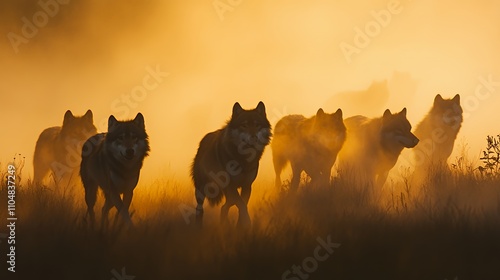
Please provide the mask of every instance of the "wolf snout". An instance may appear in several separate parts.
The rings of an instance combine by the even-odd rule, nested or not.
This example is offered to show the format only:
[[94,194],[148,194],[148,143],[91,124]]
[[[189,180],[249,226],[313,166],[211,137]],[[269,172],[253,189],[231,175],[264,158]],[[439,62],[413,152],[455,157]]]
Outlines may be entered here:
[[415,147],[419,142],[419,139],[416,137],[414,137],[413,142],[410,147],[411,148]]
[[125,154],[125,158],[130,159],[132,159],[134,157],[135,153],[134,149],[130,148],[128,148],[127,150],[126,148]]

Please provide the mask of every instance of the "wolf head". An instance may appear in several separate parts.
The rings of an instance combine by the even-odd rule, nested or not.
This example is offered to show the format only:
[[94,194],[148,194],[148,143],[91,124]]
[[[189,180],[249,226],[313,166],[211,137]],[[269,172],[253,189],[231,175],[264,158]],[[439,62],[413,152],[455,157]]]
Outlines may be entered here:
[[241,147],[241,145],[247,145],[259,149],[259,150],[269,144],[271,135],[271,126],[267,118],[264,104],[261,100],[258,104],[256,108],[251,110],[244,110],[237,101],[234,105],[232,112],[232,116],[228,123],[229,130],[232,141],[237,147]]
[[142,161],[143,158],[147,156],[150,149],[149,147],[148,136],[145,131],[144,116],[139,112],[134,119],[126,121],[117,121],[115,117],[111,115],[108,120],[108,132],[106,138],[107,143],[110,145],[112,154],[114,158],[120,161],[128,161],[133,162]]
[[462,115],[463,111],[460,102],[460,97],[457,93],[452,99],[443,99],[441,95],[437,94],[434,100],[434,103],[430,113],[434,123],[441,127],[448,127],[454,130],[460,129],[463,119]]
[[414,79],[409,72],[404,72],[394,71],[388,83],[388,86],[391,93],[405,96],[406,98],[411,97],[414,95],[418,86],[418,81]]
[[97,130],[93,123],[93,114],[91,110],[88,110],[85,115],[79,117],[75,117],[69,109],[64,116],[63,124],[61,130],[61,134],[66,142],[73,143],[81,143],[97,133]]
[[408,148],[413,148],[418,144],[419,140],[411,131],[412,126],[409,122],[406,117],[406,107],[401,112],[394,114],[391,113],[389,109],[385,110],[382,119],[381,135],[382,139],[382,145],[387,148],[393,148],[397,149]]
[[370,85],[368,89],[370,91],[377,91],[384,92],[388,91],[388,81],[386,80],[383,80],[379,81],[373,81]]
[[345,141],[346,135],[346,127],[343,121],[343,114],[341,109],[339,109],[334,113],[330,114],[326,113],[320,108],[317,112],[315,118],[313,128],[313,135],[323,146],[328,148],[332,150],[340,149]]

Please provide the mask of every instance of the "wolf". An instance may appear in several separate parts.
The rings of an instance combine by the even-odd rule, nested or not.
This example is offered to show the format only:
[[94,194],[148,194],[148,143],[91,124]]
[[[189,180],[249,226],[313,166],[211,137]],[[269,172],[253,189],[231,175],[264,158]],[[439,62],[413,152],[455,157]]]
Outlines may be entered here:
[[[353,115],[362,114],[369,117],[374,117],[379,115],[386,107],[401,107],[414,97],[417,91],[418,85],[418,81],[413,78],[410,72],[406,72],[394,71],[391,76],[387,79],[372,82],[367,88],[351,91],[347,91],[336,93],[327,100],[323,108],[327,110],[341,107],[346,114]],[[368,104],[368,106],[364,106],[360,104]]]
[[89,109],[84,116],[79,117],[75,117],[70,110],[65,113],[62,126],[52,127],[45,129],[40,135],[36,143],[33,160],[34,174],[34,183],[41,183],[51,170],[57,183],[63,180],[70,182],[70,179],[77,176],[81,159],[80,152],[84,142],[91,136],[97,133],[97,130],[93,123],[93,113]]
[[389,171],[393,168],[397,161],[400,154],[404,148],[413,148],[418,144],[419,140],[411,131],[412,126],[406,117],[407,111],[405,107],[400,113],[392,114],[389,109],[386,109],[382,117],[372,119],[362,116],[356,116],[345,119],[344,121],[347,128],[347,137],[346,142],[339,155],[339,174],[346,175],[350,172],[360,180],[362,184],[368,184],[376,188],[382,187],[386,181]]
[[[388,84],[388,80],[384,80],[380,81],[373,81],[368,88],[362,90],[341,92],[334,95],[325,102],[325,106],[323,108],[329,109],[334,108],[343,108],[345,112],[351,115],[354,114],[360,114],[362,111],[365,115],[372,116],[379,114],[386,104],[390,96]],[[360,104],[369,104],[369,106],[360,106]]]
[[[396,107],[394,108],[404,107],[410,101],[415,97],[420,82],[412,77],[411,73],[407,72],[394,71],[391,77],[388,82],[388,88],[390,95],[387,103],[387,107]],[[380,111],[384,110],[380,107]]]
[[306,118],[301,115],[291,115],[283,117],[276,125],[274,131],[274,136],[271,144],[274,168],[276,176],[275,184],[279,189],[281,186],[281,173],[286,164],[290,162],[292,169],[292,179],[290,188],[295,191],[299,184],[301,172],[305,171],[311,178],[313,184],[328,184],[333,166],[346,138],[346,126],[344,125],[341,108],[332,114],[327,114],[320,108],[314,117]]
[[[267,118],[265,106],[261,100],[255,109],[245,110],[236,102],[233,107],[231,117],[225,126],[218,130],[206,134],[201,141],[191,167],[191,175],[195,188],[195,195],[197,203],[196,214],[196,224],[201,226],[203,217],[203,205],[206,197],[211,206],[218,205],[225,196],[225,203],[221,208],[221,223],[227,222],[228,211],[231,206],[236,205],[239,212],[238,227],[251,225],[247,207],[251,192],[252,184],[258,174],[259,162],[266,146],[269,144],[271,136],[271,126]],[[237,191],[241,187],[241,194]]]
[[[148,136],[145,129],[144,116],[139,112],[133,120],[123,121],[118,121],[112,114],[108,120],[108,132],[97,134],[89,138],[85,143],[82,149],[82,160],[80,170],[80,175],[85,191],[85,200],[87,207],[87,213],[90,217],[91,225],[95,224],[95,215],[93,209],[96,201],[98,186],[104,193],[105,201],[102,211],[102,227],[107,221],[109,210],[114,206],[127,224],[132,224],[128,210],[132,200],[134,190],[138,182],[144,158],[148,156],[150,149]],[[119,195],[123,194],[123,200]]]
[[428,172],[430,167],[437,168],[446,168],[448,159],[453,151],[454,144],[461,127],[463,120],[463,110],[460,104],[460,95],[456,94],[452,99],[445,99],[438,93],[434,99],[433,105],[428,113],[418,125],[415,130],[415,135],[422,141],[414,148],[415,171],[418,176],[424,175]]

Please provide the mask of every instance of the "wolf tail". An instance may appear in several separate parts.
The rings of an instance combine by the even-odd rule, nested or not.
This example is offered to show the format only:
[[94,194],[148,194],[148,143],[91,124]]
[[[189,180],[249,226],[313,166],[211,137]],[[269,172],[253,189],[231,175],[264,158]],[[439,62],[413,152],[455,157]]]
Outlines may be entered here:
[[202,206],[205,199],[206,198],[211,206],[215,206],[221,203],[222,199],[224,196],[223,188],[226,187],[222,184],[226,183],[228,178],[219,178],[216,183],[205,174],[204,174],[197,162],[196,158],[192,166],[191,175],[195,186],[196,192],[196,197],[198,205]]
[[217,188],[219,189],[218,191],[210,190],[209,193],[205,193],[205,194],[210,205],[211,206],[216,206],[220,204],[224,195],[224,194],[221,188]]
[[206,198],[211,206],[215,206],[221,203],[222,199],[224,196],[223,190],[216,184],[211,182],[209,183],[204,184],[197,182],[195,182],[195,189],[196,187],[195,195],[198,204],[201,208]]

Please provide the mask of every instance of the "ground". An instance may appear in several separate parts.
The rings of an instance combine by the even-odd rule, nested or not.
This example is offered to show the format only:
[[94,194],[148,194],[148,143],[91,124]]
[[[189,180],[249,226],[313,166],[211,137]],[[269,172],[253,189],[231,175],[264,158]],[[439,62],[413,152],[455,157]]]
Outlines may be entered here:
[[[255,185],[249,208],[253,221],[252,228],[245,230],[237,229],[234,223],[237,217],[236,209],[231,210],[232,225],[221,226],[218,219],[219,209],[207,207],[203,229],[195,228],[193,215],[185,220],[180,209],[188,209],[195,205],[193,186],[188,182],[178,182],[165,178],[138,185],[132,205],[134,228],[127,228],[119,223],[104,230],[90,229],[86,222],[82,186],[46,187],[35,186],[28,182],[17,187],[16,208],[18,218],[16,230],[16,275],[24,279],[131,279],[199,279],[497,279],[500,275],[500,181],[471,170],[454,170],[434,177],[420,190],[402,182],[390,181],[382,190],[370,192],[337,179],[331,185],[319,187],[301,186],[297,193],[275,190],[272,180],[260,180]],[[329,242],[335,244],[329,251],[320,245]],[[0,247],[3,256],[7,249],[6,242],[1,242]],[[104,198],[100,195],[96,210],[100,210]],[[0,220],[6,221],[6,211],[0,211]],[[6,188],[1,188],[0,197],[7,197]]]

